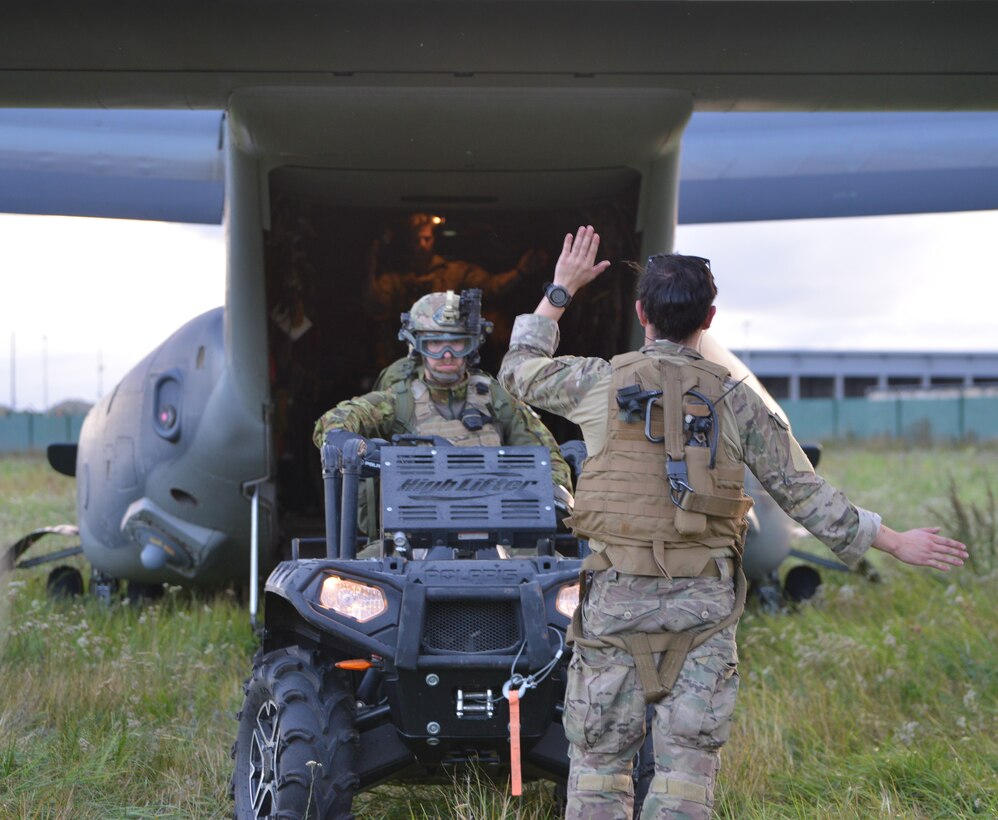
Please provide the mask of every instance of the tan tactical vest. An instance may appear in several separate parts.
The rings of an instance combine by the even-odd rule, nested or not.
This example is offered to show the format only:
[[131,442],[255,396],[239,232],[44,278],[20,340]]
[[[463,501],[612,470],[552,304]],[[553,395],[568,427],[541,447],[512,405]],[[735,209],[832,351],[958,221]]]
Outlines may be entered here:
[[501,446],[503,442],[498,420],[493,418],[490,406],[491,392],[490,379],[486,376],[474,373],[469,375],[467,390],[466,404],[480,411],[486,421],[481,430],[475,431],[469,430],[460,419],[446,419],[432,401],[428,386],[418,378],[408,383],[414,402],[412,422],[415,432],[419,435],[439,435],[459,446]]
[[[687,391],[695,390],[714,404],[722,397],[727,370],[713,363],[676,356],[661,359],[637,352],[614,357],[612,383],[609,393],[607,433],[603,449],[586,460],[576,495],[572,526],[578,535],[599,540],[607,545],[605,556],[616,569],[634,574],[698,575],[709,559],[730,550],[740,555],[747,527],[745,517],[753,502],[744,492],[744,463],[729,452],[720,429],[724,412],[714,412],[714,434],[693,439],[686,423],[710,414],[707,405]],[[651,443],[645,435],[645,417],[629,422],[616,403],[617,389],[636,384],[643,390],[663,390],[663,396],[652,404],[650,433],[662,443]],[[674,463],[685,463],[687,489],[672,487],[666,476],[667,455]]]

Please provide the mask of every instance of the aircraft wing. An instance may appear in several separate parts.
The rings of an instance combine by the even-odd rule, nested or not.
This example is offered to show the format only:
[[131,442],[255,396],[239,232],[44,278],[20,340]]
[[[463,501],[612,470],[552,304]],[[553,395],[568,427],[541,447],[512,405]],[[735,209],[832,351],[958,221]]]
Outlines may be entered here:
[[680,180],[679,223],[688,224],[998,209],[998,112],[902,113],[712,113],[694,113],[683,137]]
[[[998,112],[909,113],[696,113],[684,133],[681,158],[679,222],[684,224],[996,209],[998,205]],[[222,218],[224,180],[223,113],[214,111],[27,109],[0,109],[0,212],[90,216],[217,224]]]
[[26,109],[0,109],[0,212],[32,214],[87,216],[195,223],[220,223],[222,218],[224,171],[222,112],[215,111]]

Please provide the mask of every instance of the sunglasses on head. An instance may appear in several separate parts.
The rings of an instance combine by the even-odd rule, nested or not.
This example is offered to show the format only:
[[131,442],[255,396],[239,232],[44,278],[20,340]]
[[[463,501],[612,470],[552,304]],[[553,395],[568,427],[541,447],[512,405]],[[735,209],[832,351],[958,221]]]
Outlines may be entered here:
[[697,256],[681,254],[656,254],[649,257],[645,266],[650,265],[654,262],[665,258],[669,256],[681,256],[686,259],[692,260],[704,266],[709,272],[711,269],[710,259]]

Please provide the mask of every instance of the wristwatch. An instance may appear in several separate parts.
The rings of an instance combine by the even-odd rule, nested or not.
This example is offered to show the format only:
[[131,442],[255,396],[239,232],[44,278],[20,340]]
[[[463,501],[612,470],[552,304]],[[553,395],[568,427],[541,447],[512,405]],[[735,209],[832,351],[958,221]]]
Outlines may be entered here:
[[551,283],[546,283],[544,287],[544,292],[547,299],[551,305],[557,308],[567,308],[571,301],[572,297],[568,290],[563,286]]

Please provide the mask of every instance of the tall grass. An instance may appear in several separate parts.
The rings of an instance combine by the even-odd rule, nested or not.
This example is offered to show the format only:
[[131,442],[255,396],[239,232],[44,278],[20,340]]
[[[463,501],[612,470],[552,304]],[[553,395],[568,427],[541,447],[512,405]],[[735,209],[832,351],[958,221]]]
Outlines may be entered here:
[[[742,689],[732,738],[724,750],[717,809],[724,818],[994,817],[998,814],[998,620],[994,602],[997,578],[969,567],[947,574],[912,570],[875,555],[883,580],[875,584],[852,575],[828,573],[818,599],[787,615],[748,612],[739,629]],[[56,603],[45,598],[45,567],[0,584],[0,606],[4,607],[0,656],[0,817],[64,818],[229,817],[230,745],[255,643],[243,607],[225,595],[208,598],[173,589],[154,605],[104,607],[89,599]],[[962,504],[987,508],[986,478],[998,475],[998,450],[828,450],[821,469],[863,506],[880,511],[894,528],[934,523],[930,508],[948,509],[950,475]],[[523,799],[469,777],[450,787],[384,786],[354,801],[360,818],[546,818],[554,813],[549,784],[529,784]],[[0,546],[38,525],[73,520],[72,482],[51,472],[39,458],[0,458]]]

